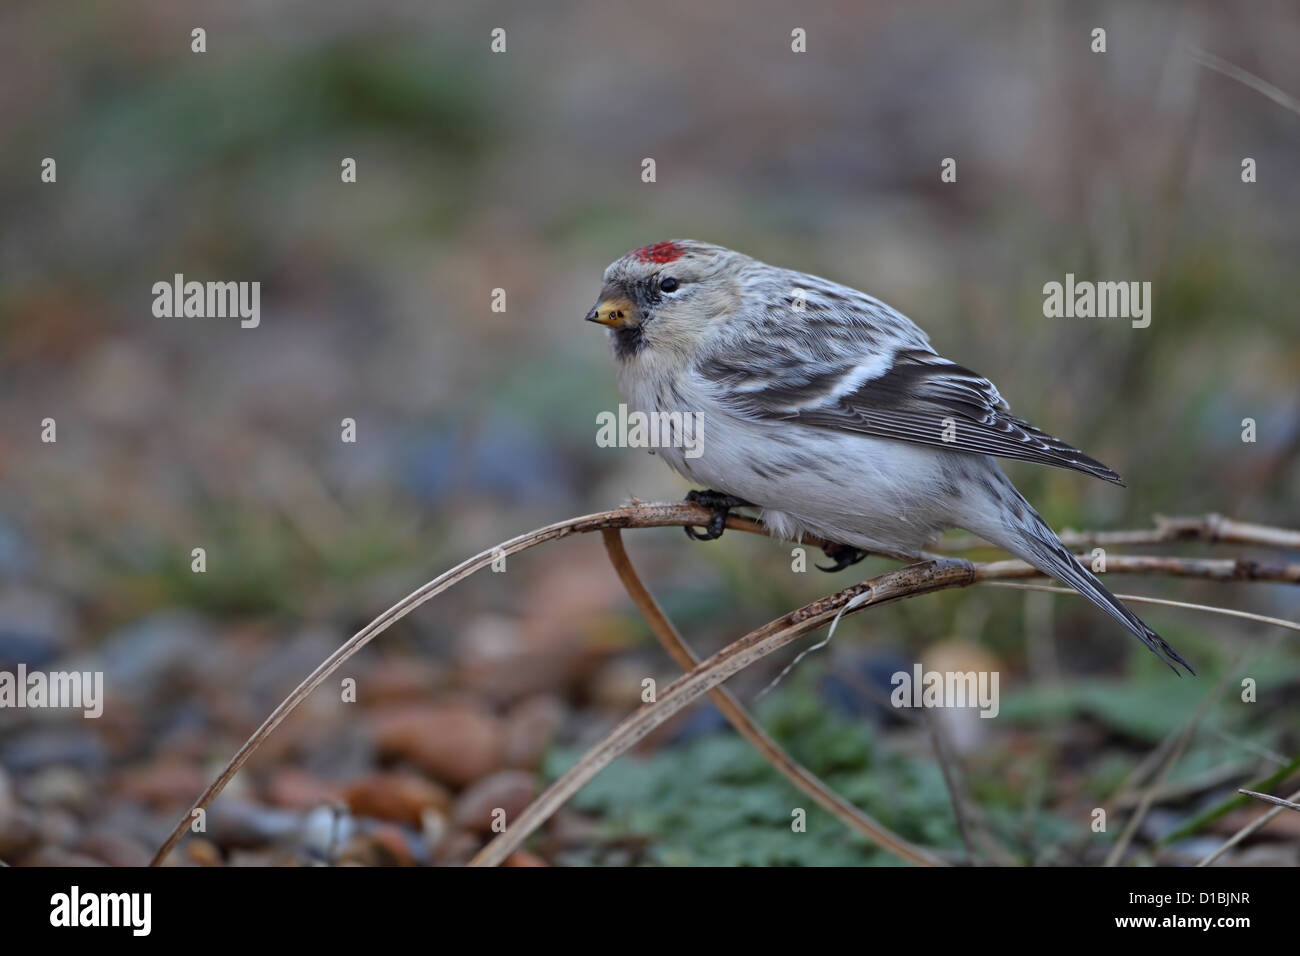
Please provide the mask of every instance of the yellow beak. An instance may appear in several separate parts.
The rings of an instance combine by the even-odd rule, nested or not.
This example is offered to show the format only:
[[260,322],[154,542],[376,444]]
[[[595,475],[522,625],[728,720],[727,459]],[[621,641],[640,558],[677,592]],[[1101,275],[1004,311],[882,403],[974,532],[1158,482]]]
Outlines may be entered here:
[[602,300],[585,316],[586,320],[614,328],[623,328],[639,324],[639,315],[637,307],[628,299],[624,297],[613,297]]

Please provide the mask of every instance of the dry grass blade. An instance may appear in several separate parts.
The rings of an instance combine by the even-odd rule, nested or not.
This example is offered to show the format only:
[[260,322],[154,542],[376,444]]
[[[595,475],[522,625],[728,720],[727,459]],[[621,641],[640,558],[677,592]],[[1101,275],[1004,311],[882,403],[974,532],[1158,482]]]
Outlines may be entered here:
[[[1118,862],[1142,817],[1149,809],[1169,769],[1176,763],[1197,725],[1208,710],[1210,704],[1226,684],[1235,668],[1226,668],[1223,677],[1194,714],[1185,730],[1179,732],[1175,746],[1154,782],[1143,795],[1136,812],[1106,860],[1108,867]],[[1287,620],[1230,609],[1129,594],[1117,594],[1124,601],[1184,608],[1271,624],[1286,629],[1300,631],[1300,624]],[[1206,867],[1236,843],[1248,836],[1282,810],[1278,807],[1236,835],[1216,851],[1196,865]],[[1046,591],[1053,593],[1078,594],[1073,589],[1042,585],[1035,585],[997,581],[982,581],[989,586]],[[1300,797],[1299,791],[1289,799]],[[1238,657],[1239,663],[1244,654]]]
[[[614,529],[662,527],[706,526],[712,513],[694,503],[650,504],[635,502],[621,508],[570,519],[523,534],[472,557],[430,581],[398,602],[341,645],[283,700],[246,741],[173,829],[150,863],[159,866],[183,836],[196,811],[206,809],[271,732],[328,676],[379,634],[423,604],[487,566],[500,556],[509,556],[537,546],[574,535]],[[1169,573],[1223,580],[1221,572],[1193,559],[1163,558],[1160,565],[1146,564],[1146,559],[1111,556],[1108,562],[1135,561],[1132,570],[1138,573]],[[975,566],[960,560],[960,565],[970,570],[973,580],[986,581],[994,577],[1018,577],[1037,573],[1021,562],[1011,561]],[[726,528],[765,536],[768,532],[753,518],[732,514],[726,520]],[[1251,614],[1150,599],[1137,599],[1207,610],[1294,627],[1288,622]],[[826,542],[805,534],[803,544],[822,548]],[[1291,566],[1283,564],[1283,578],[1257,578],[1291,580]],[[957,559],[940,559],[939,566]],[[1032,588],[1036,585],[1004,585]]]
[[1279,105],[1293,112],[1300,113],[1300,101],[1267,81],[1219,57],[1194,47],[1191,51],[1192,58],[1201,65],[1236,81],[1258,92]]
[[613,761],[673,715],[759,659],[830,622],[842,611],[847,615],[874,606],[947,588],[967,586],[976,580],[974,565],[959,559],[942,559],[891,571],[790,612],[734,642],[671,684],[656,702],[643,707],[625,719],[544,792],[523,813],[476,856],[471,865],[499,865],[576,792]]
[[[1300,631],[1300,624],[1284,619],[1239,610],[1132,594],[1115,594],[1119,598],[1127,602],[1182,608],[1269,624],[1292,630]],[[1073,588],[1044,585],[1027,584],[994,580],[982,580],[978,583],[988,586],[1012,589],[1032,590],[1071,595],[1079,595]],[[982,573],[989,565],[976,565]]]
[[1274,804],[1279,807],[1293,810],[1300,811],[1300,804],[1290,800],[1245,789],[1238,789],[1239,793],[1246,795]]
[[[150,866],[158,866],[183,836],[196,811],[205,809],[225,787],[267,736],[318,686],[342,664],[379,634],[429,600],[490,564],[500,555],[509,556],[550,541],[613,527],[657,527],[707,523],[710,513],[700,506],[684,502],[679,504],[634,505],[559,522],[519,536],[478,554],[436,577],[388,609],[339,647],[284,699],[249,738],[197,800],[189,812],[178,822],[151,861]],[[726,525],[741,530],[762,532],[753,520],[735,516]]]
[[[844,799],[787,753],[758,726],[748,712],[728,691],[720,687],[709,690],[709,696],[736,730],[774,767],[794,785],[846,825],[894,855],[917,865],[928,866],[947,865],[944,861],[891,831]],[[619,529],[607,529],[602,532],[609,557],[628,593],[664,648],[683,671],[689,671],[700,664],[641,580],[628,556]]]
[[[1107,867],[1119,865],[1133,837],[1158,797],[1168,774],[1178,762],[1194,737],[1198,727],[1232,677],[1235,670],[1235,666],[1224,670],[1224,674],[1202,701],[1200,705],[1187,722],[1176,743],[1155,778],[1142,794],[1133,813],[1104,862]],[[1238,665],[1245,654],[1240,654],[1237,660]]]
[[[1258,831],[1283,812],[1284,807],[1276,806],[1240,830],[1215,851],[1197,863],[1197,867],[1205,867],[1211,865],[1230,849]],[[1293,801],[1300,800],[1300,789],[1286,797],[1286,801]]]
[[[1258,765],[1253,761],[1237,761],[1214,767],[1177,782],[1160,786],[1154,797],[1155,804],[1177,801],[1216,790],[1226,784],[1249,777]],[[1107,801],[1119,809],[1131,809],[1141,804],[1145,789],[1120,793]],[[1174,736],[1181,737],[1182,727]],[[1201,733],[1207,732],[1208,728],[1201,727]]]
[[932,743],[933,749],[943,777],[962,842],[966,852],[967,862],[971,865],[979,865],[979,859],[974,846],[966,812],[967,800],[964,789],[961,785],[960,772],[939,722],[932,713],[925,712],[922,719]]

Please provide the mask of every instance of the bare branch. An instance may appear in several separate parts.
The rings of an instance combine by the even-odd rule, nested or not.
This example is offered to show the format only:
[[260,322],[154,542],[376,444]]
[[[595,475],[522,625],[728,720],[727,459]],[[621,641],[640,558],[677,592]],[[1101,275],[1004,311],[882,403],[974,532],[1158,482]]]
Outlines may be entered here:
[[[650,504],[635,502],[621,508],[570,519],[523,534],[468,559],[412,592],[342,644],[285,698],[248,739],[173,829],[150,863],[158,866],[183,836],[196,811],[206,808],[220,793],[266,737],[328,676],[379,634],[423,604],[492,563],[498,557],[516,554],[545,543],[576,535],[611,529],[683,526],[706,526],[711,516],[709,510],[693,503]],[[1146,559],[1112,555],[1107,558],[1108,568],[1150,574],[1180,574],[1217,580],[1300,580],[1294,565],[1260,566],[1244,578],[1239,572],[1226,576],[1224,570],[1193,559],[1166,558],[1154,565]],[[965,568],[971,577],[968,583],[988,581],[996,577],[1018,577],[1038,574],[1021,562],[1009,561],[977,566],[958,559],[941,559],[892,573],[901,574],[919,568]],[[762,525],[753,518],[733,514],[728,516],[725,527],[749,533],[768,534]],[[1290,623],[1241,612],[1210,608],[1206,609],[1296,627]],[[805,536],[802,543],[819,548],[826,543],[812,536]],[[914,592],[894,594],[889,600],[935,589],[931,585]],[[1266,528],[1279,540],[1296,533]],[[887,574],[875,580],[898,581]],[[1233,524],[1237,528],[1259,528]],[[949,582],[941,587],[957,586]]]
[[[1195,540],[1211,543],[1228,543],[1288,549],[1300,548],[1300,531],[1237,521],[1212,513],[1197,517],[1177,517],[1155,516],[1153,529],[1106,531],[1076,531],[1066,528],[1058,536],[1070,548],[1089,546],[1124,546],[1158,544]],[[974,536],[961,536],[941,543],[944,552],[960,552],[993,547]]]
[[[796,787],[849,827],[896,856],[915,864],[925,866],[947,866],[944,861],[894,833],[847,801],[787,753],[758,726],[745,708],[725,689],[715,688],[708,693],[710,698],[733,726],[764,758]],[[609,557],[628,593],[665,649],[684,672],[694,668],[700,663],[673,626],[639,577],[628,556],[619,529],[605,529],[602,533]]]
[[[609,528],[705,525],[711,516],[708,510],[692,503],[683,502],[676,504],[643,505],[639,504],[562,521],[519,536],[478,554],[438,576],[404,598],[351,637],[327,658],[277,706],[199,797],[194,806],[176,825],[150,862],[151,867],[159,865],[184,834],[196,811],[206,808],[224,788],[267,736],[318,686],[342,664],[379,634],[429,600],[490,564],[501,555],[509,556],[550,541]],[[751,519],[732,516],[726,526],[753,532],[759,526]]]
[[676,713],[757,660],[832,621],[839,613],[850,614],[875,606],[947,588],[968,586],[976,580],[976,567],[961,559],[941,559],[891,571],[799,608],[740,638],[671,684],[655,703],[642,707],[625,719],[563,776],[544,791],[519,817],[477,854],[470,864],[491,866],[500,864],[561,806],[601,770]]
[[[1300,563],[1266,563],[1237,559],[1206,559],[1163,556],[1129,555],[1107,555],[1105,560],[1106,573],[1161,575],[1206,579],[1224,582],[1239,581],[1265,581],[1285,583],[1300,583]],[[993,576],[1007,578],[1042,576],[1041,572],[1017,559],[985,564]],[[1091,557],[1085,553],[1078,556],[1086,564]]]

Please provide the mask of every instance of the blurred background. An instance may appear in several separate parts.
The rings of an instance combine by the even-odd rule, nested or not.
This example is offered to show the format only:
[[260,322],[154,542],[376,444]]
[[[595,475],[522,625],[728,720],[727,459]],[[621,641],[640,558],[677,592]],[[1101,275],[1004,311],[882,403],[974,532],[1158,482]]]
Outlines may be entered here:
[[[990,376],[1019,414],[1117,468],[1128,489],[1015,462],[1007,470],[1057,529],[1149,527],[1154,515],[1214,512],[1282,527],[1300,527],[1300,342],[1294,282],[1300,243],[1300,114],[1192,59],[1200,48],[1300,97],[1300,11],[1292,3],[655,3],[132,3],[6,3],[0,24],[0,668],[103,670],[105,714],[0,709],[0,860],[13,864],[140,864],[269,710],[341,641],[408,592],[465,557],[538,525],[640,499],[679,499],[689,488],[644,451],[596,447],[596,415],[620,402],[604,332],[582,322],[608,263],[634,247],[677,236],[703,239],[869,290],[924,325],[940,353]],[[1133,841],[1147,861],[1193,862],[1263,810],[1223,802],[1249,781],[1283,795],[1295,787],[1300,664],[1293,633],[1169,607],[1139,610],[1200,672],[1178,681],[1130,637],[1077,598],[972,588],[937,594],[854,617],[755,706],[762,723],[794,755],[881,822],[957,861],[1094,865],[1105,856],[1152,771],[1151,753],[1207,708]],[[462,863],[486,840],[492,807],[514,813],[638,703],[643,676],[669,682],[675,670],[623,593],[595,535],[553,543],[470,580],[391,628],[339,673],[357,680],[357,703],[343,703],[333,677],[268,740],[171,860],[178,864]],[[551,864],[890,864],[898,861],[847,831],[762,762],[707,703],[688,710],[595,780],[513,862]],[[734,532],[706,545],[667,528],[627,533],[632,559],[701,657],[785,611],[892,565],[875,559],[839,575],[791,573],[790,546]],[[964,844],[928,723],[882,707],[891,673],[916,663],[1001,673],[1001,718],[948,723],[954,766],[975,838]],[[1065,277],[1153,282],[1153,321],[1043,318],[1042,286]],[[230,319],[154,318],[152,284],[174,276],[262,283],[259,328]],[[1285,586],[1129,578],[1112,588],[1296,618],[1300,602]],[[1286,814],[1223,859],[1240,864],[1300,863],[1300,815]],[[806,638],[728,684],[748,704],[812,638]],[[1239,701],[1242,677],[1258,680],[1258,702]],[[793,807],[808,808],[807,833],[790,832]],[[1107,833],[1089,830],[1097,806],[1111,814]],[[957,182],[939,181],[943,158],[957,159]],[[57,159],[57,183],[40,181],[43,158]],[[1242,183],[1242,157],[1257,161],[1258,182]],[[807,53],[791,52],[792,29],[806,30]],[[1106,29],[1106,53],[1091,52],[1093,27]],[[193,28],[205,28],[207,53],[191,52]],[[40,441],[44,418],[57,421],[57,443]],[[342,419],[356,420],[356,443],[340,441]],[[356,159],[357,182],[340,182],[345,157]]]

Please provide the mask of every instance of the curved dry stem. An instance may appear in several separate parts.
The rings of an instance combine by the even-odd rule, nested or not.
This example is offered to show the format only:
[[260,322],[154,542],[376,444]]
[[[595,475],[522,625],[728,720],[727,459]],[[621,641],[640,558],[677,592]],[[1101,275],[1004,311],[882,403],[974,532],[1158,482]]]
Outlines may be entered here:
[[[693,503],[652,504],[635,502],[624,507],[561,521],[510,539],[459,564],[408,595],[346,641],[297,686],[259,726],[178,823],[150,862],[151,867],[161,863],[183,836],[196,811],[206,808],[243,766],[265,738],[327,677],[380,633],[434,597],[492,563],[497,557],[512,555],[556,539],[608,529],[707,525],[711,512]],[[727,529],[767,535],[766,529],[754,519],[733,514],[726,519]],[[1019,561],[1009,561],[987,566],[997,568],[998,577],[1032,576],[1037,573]],[[1132,568],[1139,573],[1172,573],[1169,569],[1143,565]],[[806,534],[802,543],[821,548],[826,542]],[[1201,571],[1187,571],[1191,576],[1223,578]],[[1109,556],[1108,565],[1114,568],[1122,556]],[[980,580],[994,576],[983,571],[981,566],[976,573]],[[1289,571],[1280,580],[1293,580]],[[1190,560],[1184,563],[1190,569],[1194,565]]]
[[[199,797],[192,808],[176,825],[150,862],[151,866],[159,866],[181,838],[198,810],[205,809],[225,787],[263,741],[306,697],[341,665],[379,634],[429,600],[490,564],[498,557],[512,555],[550,541],[609,528],[705,525],[710,517],[709,510],[695,504],[683,502],[678,504],[637,504],[555,523],[506,541],[459,564],[430,581],[395,604],[344,643],[327,658],[274,709]],[[761,533],[761,527],[751,519],[732,515],[726,524],[728,528]]]
[[603,769],[673,715],[744,668],[792,641],[831,622],[841,612],[847,615],[882,604],[947,588],[968,586],[977,580],[977,568],[962,559],[940,559],[891,571],[790,612],[734,642],[671,684],[655,703],[642,707],[620,723],[572,768],[542,793],[519,817],[475,856],[470,865],[491,866],[500,864],[564,803]]
[[[708,692],[710,698],[732,725],[764,758],[793,784],[847,826],[891,853],[916,865],[929,866],[948,865],[943,860],[897,835],[843,798],[792,757],[759,726],[739,701],[723,688],[716,687]],[[602,533],[609,557],[626,590],[664,648],[683,671],[689,671],[698,666],[699,661],[683,640],[638,575],[627,554],[619,529],[604,529]]]
[[[750,664],[834,619],[838,613],[851,614],[869,607],[942,589],[984,583],[1012,588],[1077,593],[1070,589],[992,581],[993,577],[1006,569],[948,558],[911,566],[887,573],[791,612],[734,642],[673,683],[657,701],[631,714],[590,750],[573,767],[541,794],[508,829],[492,840],[470,862],[476,866],[498,866],[560,807],[601,771],[673,715]],[[1288,621],[1219,608],[1120,594],[1122,599],[1145,603],[1165,604],[1266,621],[1300,631],[1300,626]]]

